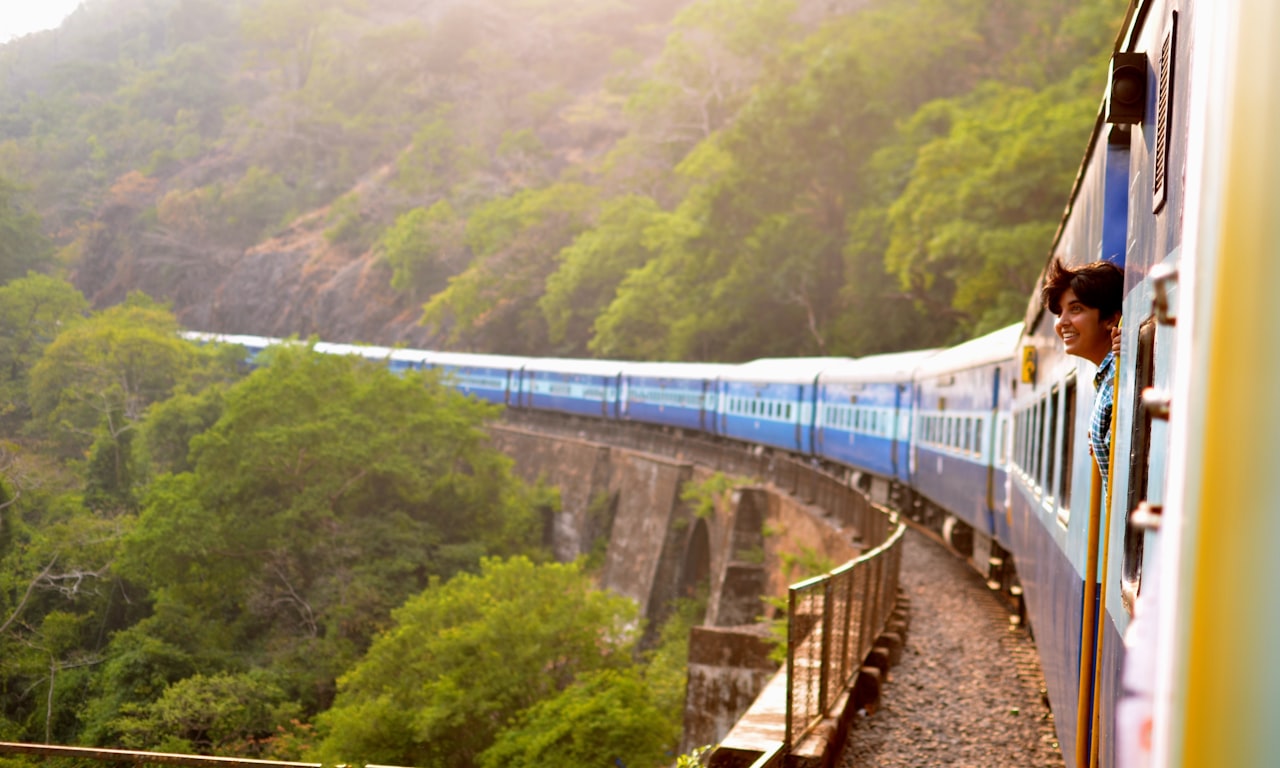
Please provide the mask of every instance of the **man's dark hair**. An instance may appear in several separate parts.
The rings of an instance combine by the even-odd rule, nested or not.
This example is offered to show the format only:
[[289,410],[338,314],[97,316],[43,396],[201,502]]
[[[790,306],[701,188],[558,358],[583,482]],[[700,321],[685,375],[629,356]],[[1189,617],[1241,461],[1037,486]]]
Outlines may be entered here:
[[1122,270],[1111,262],[1097,261],[1075,268],[1066,267],[1056,255],[1050,262],[1046,271],[1041,296],[1043,303],[1055,315],[1061,315],[1061,298],[1066,289],[1071,289],[1079,301],[1087,307],[1099,309],[1099,318],[1107,319],[1119,314],[1122,308],[1124,275]]

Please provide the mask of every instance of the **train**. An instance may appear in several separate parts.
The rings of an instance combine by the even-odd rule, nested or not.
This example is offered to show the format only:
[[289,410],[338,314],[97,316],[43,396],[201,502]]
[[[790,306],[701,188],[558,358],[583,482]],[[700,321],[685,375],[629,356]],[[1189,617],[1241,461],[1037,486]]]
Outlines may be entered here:
[[[1280,46],[1280,7],[1270,0],[1133,0],[1117,38],[1096,121],[1058,231],[1045,256],[1072,266],[1107,259],[1124,271],[1123,319],[1116,376],[1110,484],[1102,494],[1087,435],[1094,394],[1094,363],[1067,355],[1040,295],[1043,271],[1020,321],[958,346],[871,356],[767,359],[738,364],[549,359],[317,343],[318,351],[361,355],[399,369],[434,369],[459,390],[508,407],[691,431],[825,463],[938,532],[998,589],[1020,600],[1038,647],[1064,761],[1068,766],[1263,766],[1280,762],[1267,737],[1280,718],[1280,602],[1271,591],[1280,580],[1280,559],[1269,556],[1280,535],[1280,300],[1280,197],[1271,189],[1280,174]],[[278,340],[191,333],[190,338],[232,341],[255,353]]]

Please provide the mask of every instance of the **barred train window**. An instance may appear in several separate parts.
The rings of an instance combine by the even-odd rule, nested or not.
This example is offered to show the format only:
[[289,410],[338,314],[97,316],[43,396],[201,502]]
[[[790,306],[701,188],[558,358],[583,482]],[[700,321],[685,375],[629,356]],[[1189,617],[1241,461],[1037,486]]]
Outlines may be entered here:
[[1051,390],[1049,397],[1048,435],[1046,448],[1047,460],[1047,468],[1044,485],[1046,496],[1052,499],[1054,495],[1054,481],[1057,462],[1057,438],[1059,403],[1059,388],[1055,386]]
[[1076,379],[1072,376],[1066,380],[1063,399],[1063,445],[1061,454],[1062,462],[1059,484],[1060,505],[1064,510],[1070,507],[1071,493],[1071,485],[1073,465],[1075,408],[1076,388]]

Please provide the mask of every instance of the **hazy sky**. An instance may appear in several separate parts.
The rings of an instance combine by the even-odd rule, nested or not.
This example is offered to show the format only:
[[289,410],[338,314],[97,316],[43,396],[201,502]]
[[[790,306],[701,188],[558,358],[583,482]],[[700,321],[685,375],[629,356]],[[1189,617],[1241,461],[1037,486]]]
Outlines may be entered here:
[[81,0],[0,0],[0,44],[7,42],[14,38],[36,31],[56,27],[80,4]]

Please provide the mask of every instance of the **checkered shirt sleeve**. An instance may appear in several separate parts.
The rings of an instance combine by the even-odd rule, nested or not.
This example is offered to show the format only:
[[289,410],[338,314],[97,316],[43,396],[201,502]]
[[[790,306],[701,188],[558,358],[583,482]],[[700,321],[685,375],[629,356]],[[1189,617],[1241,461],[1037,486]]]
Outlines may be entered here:
[[1108,352],[1098,369],[1094,379],[1094,385],[1097,391],[1091,416],[1089,437],[1093,455],[1098,465],[1103,484],[1104,494],[1109,478],[1110,444],[1111,440],[1110,430],[1114,400],[1114,381],[1115,359],[1114,352]]

